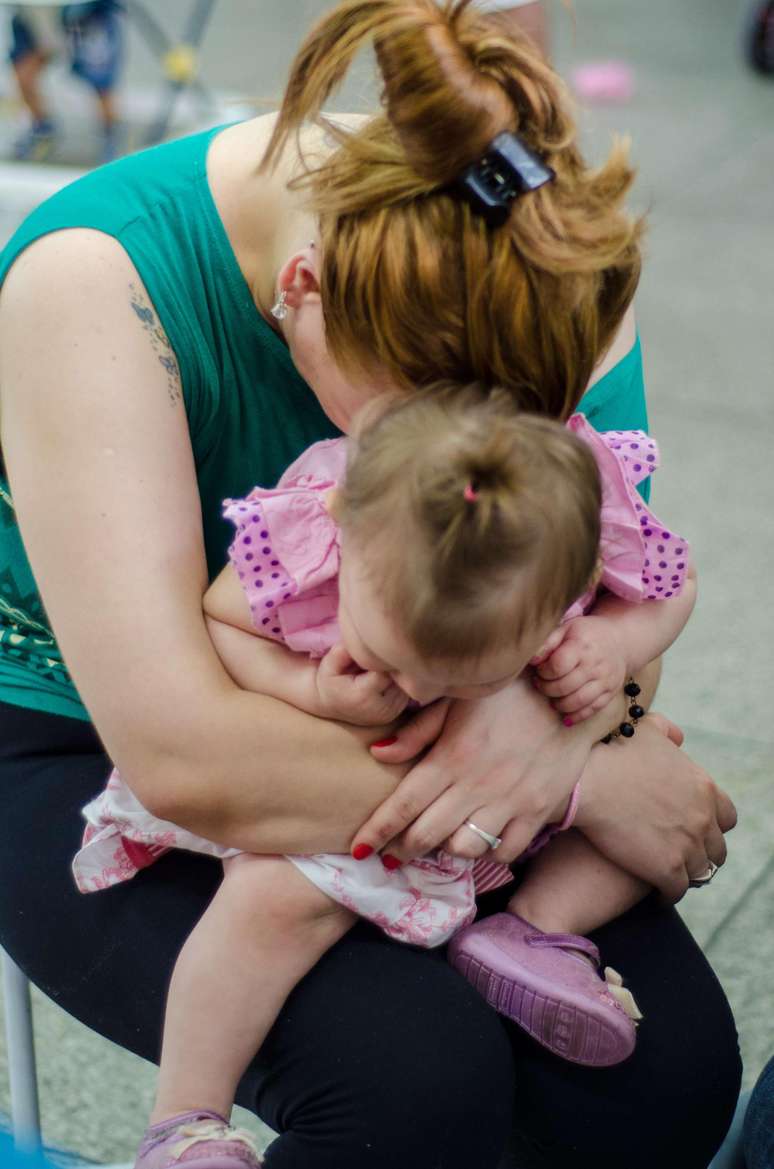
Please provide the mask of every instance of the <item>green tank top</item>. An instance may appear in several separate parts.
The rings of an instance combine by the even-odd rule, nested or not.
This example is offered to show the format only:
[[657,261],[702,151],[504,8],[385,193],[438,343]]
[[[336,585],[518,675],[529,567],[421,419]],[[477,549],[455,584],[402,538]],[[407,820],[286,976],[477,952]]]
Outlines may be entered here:
[[[0,286],[19,253],[41,236],[62,229],[84,227],[99,230],[117,239],[135,265],[178,360],[200,492],[208,569],[212,578],[224,564],[232,530],[221,515],[222,499],[246,494],[252,486],[274,484],[288,464],[310,443],[338,433],[293,365],[288,350],[257,311],[212,198],[206,171],[207,151],[219,127],[121,159],[84,176],[40,205],[23,223],[0,253]],[[0,701],[88,721],[89,716],[68,673],[47,618],[21,541],[7,480],[0,478]],[[579,406],[597,429],[647,428],[639,340],[629,354],[589,391]]]

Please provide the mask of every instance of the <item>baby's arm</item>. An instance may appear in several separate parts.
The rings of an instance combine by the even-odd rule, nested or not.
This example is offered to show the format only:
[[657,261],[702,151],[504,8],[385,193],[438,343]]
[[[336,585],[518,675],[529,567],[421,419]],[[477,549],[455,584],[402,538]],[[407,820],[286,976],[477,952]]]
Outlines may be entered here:
[[276,698],[316,716],[364,726],[382,725],[393,721],[405,708],[408,698],[386,675],[360,671],[342,647],[336,645],[319,661],[291,650],[283,644],[261,636],[252,624],[249,604],[233,566],[227,565],[205,593],[203,604],[208,631],[224,667],[236,683],[245,690]]
[[696,572],[690,565],[680,594],[666,600],[647,600],[639,604],[628,602],[612,594],[606,594],[599,599],[591,614],[568,621],[553,633],[532,661],[537,668],[536,687],[551,700],[556,710],[578,723],[605,706],[622,688],[628,677],[635,675],[649,662],[660,656],[675,640],[686,624],[696,600]]
[[249,604],[232,565],[227,565],[209,587],[203,598],[203,606],[209,634],[226,669],[236,683],[244,689],[279,699],[311,714],[322,715],[316,684],[317,665],[306,656],[292,652],[283,644],[261,637],[252,625]]

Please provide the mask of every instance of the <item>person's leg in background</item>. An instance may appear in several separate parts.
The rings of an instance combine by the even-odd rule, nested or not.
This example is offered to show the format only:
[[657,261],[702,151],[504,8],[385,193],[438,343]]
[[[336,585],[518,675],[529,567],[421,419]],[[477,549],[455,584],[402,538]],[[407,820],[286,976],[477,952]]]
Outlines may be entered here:
[[100,162],[105,163],[111,161],[120,155],[122,151],[121,130],[116,103],[115,95],[112,89],[95,89],[95,93],[99,110],[102,140],[100,154]]
[[19,160],[43,161],[50,155],[54,144],[55,128],[41,90],[41,80],[46,66],[55,52],[55,36],[50,17],[53,12],[39,12],[34,8],[14,12],[11,18],[11,45],[9,57],[14,73],[20,97],[31,118],[31,124],[19,137],[14,145],[14,157]]
[[770,1169],[774,1164],[774,1058],[772,1058],[764,1069],[753,1090],[744,1120],[744,1152],[747,1169]]
[[92,88],[96,98],[100,123],[100,141],[99,162],[111,162],[121,151],[121,133],[115,93],[124,53],[124,36],[122,16],[114,0],[96,0],[89,4],[70,5],[65,7],[64,19],[70,50],[72,72]]

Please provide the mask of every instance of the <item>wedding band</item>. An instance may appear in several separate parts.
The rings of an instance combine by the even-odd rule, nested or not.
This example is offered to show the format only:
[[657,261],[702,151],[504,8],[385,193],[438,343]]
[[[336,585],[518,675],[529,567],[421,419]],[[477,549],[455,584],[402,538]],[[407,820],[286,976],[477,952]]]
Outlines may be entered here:
[[473,822],[467,821],[464,825],[486,842],[490,849],[496,849],[502,842],[501,838],[488,832],[474,824]]
[[707,870],[699,877],[689,880],[689,887],[694,888],[700,888],[710,883],[716,874],[719,866],[710,861]]

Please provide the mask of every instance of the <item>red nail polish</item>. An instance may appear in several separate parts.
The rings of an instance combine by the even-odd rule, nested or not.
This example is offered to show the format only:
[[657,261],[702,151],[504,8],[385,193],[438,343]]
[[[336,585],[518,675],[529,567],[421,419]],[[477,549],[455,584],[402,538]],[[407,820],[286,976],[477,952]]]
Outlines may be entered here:
[[402,862],[390,854],[384,854],[382,857],[382,862],[385,868],[389,871],[394,871],[402,866]]
[[566,727],[572,727],[574,724],[572,718],[566,715],[562,720],[563,725]]
[[366,859],[373,854],[374,850],[372,846],[364,843],[360,843],[353,848],[352,853],[353,858],[357,860],[362,860]]
[[382,740],[374,742],[371,746],[374,748],[384,748],[389,746],[397,742],[397,736],[393,736]]

